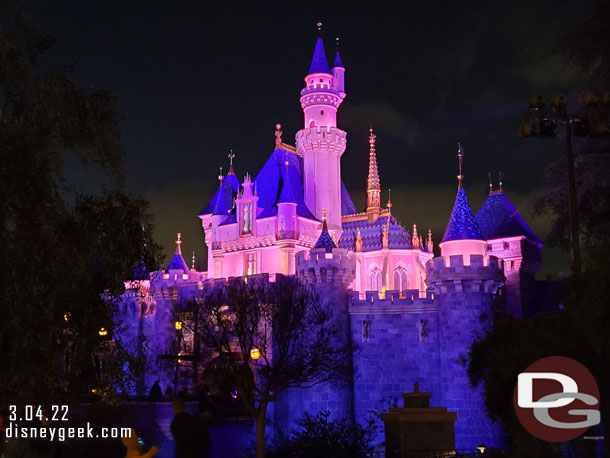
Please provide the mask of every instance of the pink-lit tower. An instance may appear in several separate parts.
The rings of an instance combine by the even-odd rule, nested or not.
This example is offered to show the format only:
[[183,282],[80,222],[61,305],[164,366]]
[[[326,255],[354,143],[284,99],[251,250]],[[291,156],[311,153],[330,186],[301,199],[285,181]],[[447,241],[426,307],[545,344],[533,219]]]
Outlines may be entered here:
[[[300,101],[304,112],[304,128],[296,133],[296,148],[299,155],[303,157],[304,170],[303,174],[305,202],[310,211],[321,221],[323,214],[323,209],[327,210],[327,220],[329,231],[339,237],[341,229],[341,174],[340,159],[346,148],[346,132],[337,128],[337,110],[345,97],[344,80],[345,70],[337,50],[332,70],[329,66],[322,38],[318,36],[309,72],[305,78],[306,86],[302,89]],[[317,29],[321,28],[320,22]]]

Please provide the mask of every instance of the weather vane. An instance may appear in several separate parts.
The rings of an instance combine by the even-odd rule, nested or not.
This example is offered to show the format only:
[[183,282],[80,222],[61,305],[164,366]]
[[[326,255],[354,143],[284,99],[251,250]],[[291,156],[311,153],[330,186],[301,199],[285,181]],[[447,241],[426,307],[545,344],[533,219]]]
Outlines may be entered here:
[[229,174],[234,174],[233,167],[233,159],[235,156],[232,149],[231,148],[229,155],[228,153],[228,157],[230,160],[230,165]]

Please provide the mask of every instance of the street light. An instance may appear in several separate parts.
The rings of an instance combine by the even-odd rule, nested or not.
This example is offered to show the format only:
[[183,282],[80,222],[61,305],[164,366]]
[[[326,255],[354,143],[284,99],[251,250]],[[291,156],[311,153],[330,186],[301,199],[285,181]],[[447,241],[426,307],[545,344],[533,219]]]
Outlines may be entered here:
[[610,136],[610,92],[605,92],[600,96],[596,93],[587,91],[580,94],[580,101],[583,108],[582,112],[577,114],[569,114],[566,107],[567,101],[565,96],[558,94],[551,96],[548,104],[551,110],[547,109],[544,98],[538,95],[527,97],[528,113],[520,125],[518,133],[521,138],[555,138],[558,125],[565,125],[568,173],[569,195],[570,228],[572,269],[575,276],[579,277],[581,273],[581,259],[580,250],[574,163],[573,142],[573,136],[582,137],[589,136],[593,138]]

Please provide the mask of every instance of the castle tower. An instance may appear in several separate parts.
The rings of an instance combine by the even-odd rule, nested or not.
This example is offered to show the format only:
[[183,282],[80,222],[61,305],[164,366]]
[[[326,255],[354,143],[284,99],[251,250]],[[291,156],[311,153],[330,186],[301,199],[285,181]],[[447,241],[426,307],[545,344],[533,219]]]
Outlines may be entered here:
[[462,164],[464,152],[462,147],[458,142],[458,158],[459,162],[458,187],[458,191],[452,212],[445,232],[442,240],[439,245],[441,249],[441,254],[446,260],[448,266],[450,256],[455,255],[460,255],[464,256],[464,262],[467,266],[470,262],[470,256],[475,255],[486,257],[487,253],[487,244],[482,235],[467,198],[466,193],[462,185],[463,180],[462,169]]
[[378,171],[377,160],[375,146],[375,140],[376,138],[371,127],[369,137],[369,168],[367,180],[367,203],[366,212],[370,222],[376,221],[381,211],[381,205],[380,201],[381,191],[380,181]]
[[504,273],[507,278],[505,288],[506,310],[508,314],[518,317],[530,315],[534,313],[535,276],[541,266],[541,254],[543,243],[527,224],[505,194],[500,180],[500,189],[494,190],[490,182],[490,194],[476,215],[476,219],[482,234],[488,244],[488,253],[503,260]]
[[303,175],[305,203],[316,218],[321,219],[323,210],[327,208],[329,229],[335,233],[341,232],[341,176],[340,159],[346,148],[346,132],[337,128],[337,110],[345,97],[344,86],[344,68],[338,53],[331,72],[326,55],[322,38],[317,37],[313,58],[305,80],[306,86],[302,89],[300,101],[304,114],[304,128],[296,133],[296,152],[303,157]]
[[505,280],[501,265],[497,258],[487,256],[487,244],[482,236],[462,186],[463,177],[462,172],[463,149],[458,143],[459,174],[458,179],[458,191],[455,202],[441,245],[441,256],[429,261],[426,265],[426,282],[438,305],[439,349],[441,390],[442,404],[450,410],[458,410],[458,417],[455,427],[457,449],[471,449],[482,443],[488,446],[499,446],[502,435],[499,426],[493,424],[486,414],[481,387],[472,388],[462,360],[468,356],[471,344],[493,326],[494,306],[494,296]]
[[438,307],[439,356],[440,366],[441,405],[459,413],[455,425],[456,449],[472,449],[482,443],[489,447],[502,447],[503,434],[499,425],[492,422],[486,414],[482,387],[472,388],[463,362],[468,356],[471,344],[493,326],[494,304],[494,296],[504,281],[501,263],[496,257],[490,257],[485,263],[483,255],[469,255],[469,264],[465,263],[466,256],[452,255],[447,259],[441,256],[429,261],[427,267],[426,283]]

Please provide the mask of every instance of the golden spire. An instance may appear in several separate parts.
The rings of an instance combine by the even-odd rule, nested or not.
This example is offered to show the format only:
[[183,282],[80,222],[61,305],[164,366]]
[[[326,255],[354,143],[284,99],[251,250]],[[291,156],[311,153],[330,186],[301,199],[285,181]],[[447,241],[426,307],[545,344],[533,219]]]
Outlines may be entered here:
[[328,232],[327,220],[326,213],[326,208],[323,208],[323,218],[322,216],[323,223],[322,232]]
[[356,246],[356,250],[357,252],[361,252],[362,250],[362,242],[360,228],[358,227],[357,231]]
[[222,182],[224,178],[223,174],[222,173],[222,167],[221,165],[218,178],[221,184],[222,184]]
[[489,184],[489,195],[492,195],[493,193],[493,187],[491,175],[491,172],[488,172]]
[[432,233],[430,228],[428,231],[427,246],[427,250],[429,253],[433,253],[433,246]]
[[420,248],[420,240],[418,235],[417,228],[416,224],[413,225],[412,240],[412,248]]
[[176,243],[176,249],[175,254],[177,254],[181,255],[181,243],[182,245],[181,237],[181,233],[177,233],[177,239],[175,243]]
[[228,157],[230,160],[230,166],[229,170],[228,175],[234,174],[233,165],[233,160],[235,156],[232,149],[231,149],[229,154]]
[[389,187],[388,192],[388,200],[387,207],[390,214],[391,214],[391,209],[393,204],[391,202],[391,190]]
[[462,188],[463,175],[462,174],[462,164],[463,160],[464,152],[463,148],[459,142],[458,143],[458,155],[459,171],[459,175],[457,176],[458,180],[458,188]]
[[277,123],[275,127],[276,127],[275,136],[276,140],[275,141],[275,145],[276,149],[281,148],[282,141],[282,137],[281,124],[279,123]]
[[193,251],[192,254],[192,261],[191,270],[195,271],[195,251]]
[[366,213],[370,215],[377,215],[381,212],[380,197],[381,192],[380,181],[378,172],[377,159],[375,147],[375,142],[376,136],[373,132],[372,128],[369,129],[369,168],[367,182],[367,204]]
[[502,172],[499,172],[499,192],[503,193],[503,187],[502,176]]

